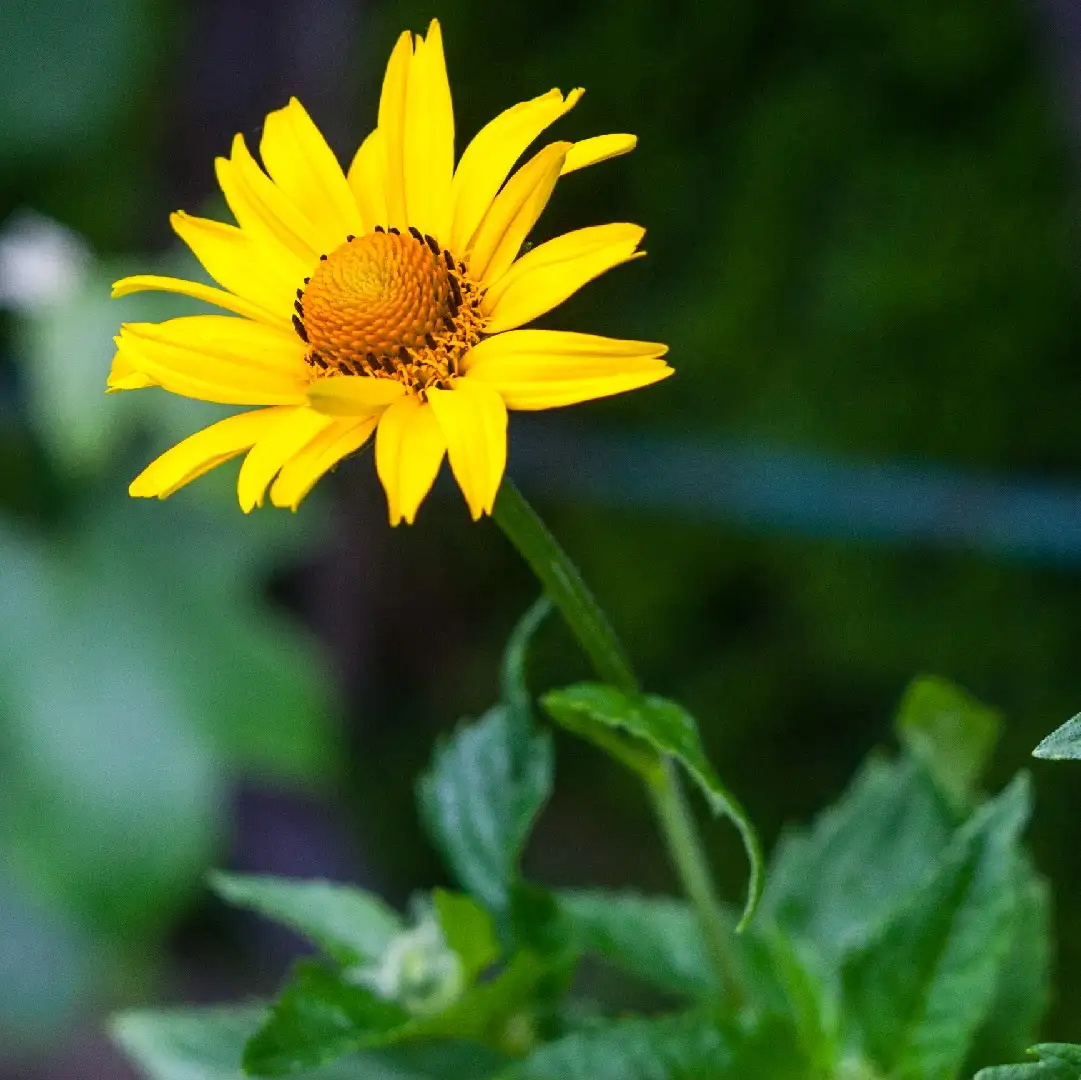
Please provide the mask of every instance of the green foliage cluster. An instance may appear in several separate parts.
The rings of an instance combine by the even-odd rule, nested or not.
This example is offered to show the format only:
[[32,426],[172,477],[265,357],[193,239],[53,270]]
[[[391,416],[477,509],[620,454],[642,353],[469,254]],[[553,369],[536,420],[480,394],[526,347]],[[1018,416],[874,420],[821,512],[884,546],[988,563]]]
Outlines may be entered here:
[[[429,1080],[464,1076],[510,1080],[715,1080],[755,1077],[797,1080],[949,1080],[1021,1054],[1034,1041],[1048,998],[1050,935],[1048,890],[1020,841],[1031,807],[1029,780],[1022,773],[995,796],[984,793],[980,780],[999,727],[998,715],[940,679],[919,679],[906,694],[895,723],[901,751],[872,755],[842,797],[806,829],[790,831],[778,844],[759,903],[756,847],[738,805],[722,790],[701,750],[694,721],[674,704],[592,683],[547,692],[540,699],[549,717],[647,777],[667,760],[681,765],[715,809],[730,816],[748,836],[754,917],[744,930],[733,912],[725,930],[736,961],[732,985],[720,985],[694,913],[682,900],[631,893],[548,889],[522,877],[518,857],[553,785],[551,737],[535,720],[524,676],[526,649],[547,608],[541,603],[527,614],[511,639],[504,662],[501,700],[477,721],[464,723],[439,746],[417,789],[421,818],[463,891],[419,895],[405,917],[364,891],[330,883],[217,874],[211,883],[221,897],[299,930],[319,952],[296,966],[275,1000],[264,1005],[126,1013],[114,1024],[117,1038],[152,1080],[298,1075],[326,1080]],[[581,972],[598,963],[653,991],[657,1006],[627,1016],[584,988]],[[983,1077],[1072,1077],[1077,1048],[1045,1045],[1037,1065],[985,1072]]]

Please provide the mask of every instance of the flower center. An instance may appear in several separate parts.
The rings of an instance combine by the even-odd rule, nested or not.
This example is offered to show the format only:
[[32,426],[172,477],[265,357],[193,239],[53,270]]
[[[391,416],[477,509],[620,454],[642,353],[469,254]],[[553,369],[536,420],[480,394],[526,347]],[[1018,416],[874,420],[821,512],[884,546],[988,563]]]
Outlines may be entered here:
[[429,386],[445,386],[458,369],[458,361],[482,337],[484,319],[480,311],[481,291],[463,266],[433,238],[411,228],[406,235],[379,227],[375,232],[360,238],[351,236],[328,255],[324,255],[297,295],[294,328],[310,349],[306,358],[316,376],[359,375],[394,378],[422,395]]

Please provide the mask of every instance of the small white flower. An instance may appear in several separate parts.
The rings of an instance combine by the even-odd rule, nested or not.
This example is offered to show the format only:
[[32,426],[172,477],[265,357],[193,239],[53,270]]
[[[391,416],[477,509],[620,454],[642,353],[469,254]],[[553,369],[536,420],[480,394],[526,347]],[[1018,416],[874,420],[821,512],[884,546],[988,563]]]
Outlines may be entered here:
[[0,306],[19,311],[34,311],[56,306],[76,296],[84,288],[92,262],[92,253],[86,241],[76,233],[50,218],[31,210],[20,210],[8,217],[0,230]]
[[448,947],[442,930],[433,913],[429,911],[422,915],[416,926],[395,936],[376,964],[348,972],[351,980],[370,989],[385,1000],[395,1001],[415,1016],[433,1015],[444,1011],[460,997],[464,988],[464,975],[460,958]]

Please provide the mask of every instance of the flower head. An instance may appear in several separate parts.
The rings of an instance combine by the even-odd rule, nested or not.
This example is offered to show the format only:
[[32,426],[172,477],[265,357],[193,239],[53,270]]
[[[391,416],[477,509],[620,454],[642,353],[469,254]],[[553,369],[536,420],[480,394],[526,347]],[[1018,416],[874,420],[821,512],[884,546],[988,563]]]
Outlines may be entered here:
[[208,470],[243,453],[238,495],[245,512],[260,504],[268,490],[273,504],[295,508],[323,473],[375,436],[375,465],[387,495],[391,522],[412,522],[446,455],[475,520],[492,508],[505,468],[507,409],[549,409],[644,386],[671,374],[660,344],[522,327],[562,302],[590,279],[638,255],[643,229],[623,222],[580,229],[520,252],[561,175],[632,150],[634,136],[607,135],[578,142],[551,142],[513,172],[514,165],[540,133],[577,103],[583,91],[553,91],[508,109],[479,131],[455,166],[453,113],[438,22],[433,21],[425,38],[402,33],[387,65],[375,130],[363,141],[346,174],[304,108],[295,100],[267,117],[256,162],[239,134],[228,157],[216,160],[218,179],[236,226],[176,213],[171,224],[220,287],[147,274],[117,281],[114,296],[155,289],[185,294],[231,313],[123,325],[108,385],[112,391],[157,386],[181,395],[249,408],[198,432],[163,454],[131,483],[131,495],[164,498]]

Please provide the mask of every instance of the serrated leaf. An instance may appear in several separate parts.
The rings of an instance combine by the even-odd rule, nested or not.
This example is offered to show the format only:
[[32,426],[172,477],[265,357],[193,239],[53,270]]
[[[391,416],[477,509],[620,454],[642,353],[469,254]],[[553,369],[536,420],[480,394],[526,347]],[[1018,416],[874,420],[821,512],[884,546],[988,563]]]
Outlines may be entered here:
[[762,888],[762,851],[757,835],[744,809],[720,781],[705,755],[694,718],[678,704],[655,695],[629,694],[604,684],[582,683],[545,694],[541,703],[556,722],[592,741],[656,783],[662,756],[676,760],[705,797],[714,814],[727,816],[740,834],[750,865],[750,876],[746,901],[740,927],[746,924],[756,908]]
[[1000,970],[1007,951],[1017,902],[1016,884],[1019,833],[1029,814],[1030,798],[1026,777],[1019,776],[1002,794],[982,808],[956,834],[933,876],[860,950],[846,958],[842,970],[843,1016],[852,1026],[866,1054],[896,1080],[945,1080],[957,1076],[974,1036],[991,1008]]
[[1020,861],[1017,889],[1018,900],[1013,922],[1010,945],[1001,967],[994,1001],[973,1048],[969,1063],[1006,1061],[1020,1056],[1037,1038],[1041,1022],[1050,1001],[1053,925],[1049,884],[1035,871],[1029,859],[1023,857]]
[[437,888],[431,896],[447,946],[457,954],[462,964],[463,975],[466,983],[471,983],[499,957],[499,948],[492,919],[488,912],[468,897]]
[[504,652],[500,673],[501,698],[514,717],[521,721],[521,733],[526,736],[531,728],[533,702],[528,687],[526,671],[529,650],[534,636],[552,609],[552,602],[544,593],[525,613],[513,629]]
[[551,606],[546,599],[535,604],[520,621],[510,639],[504,659],[501,682],[504,701],[487,712],[479,721],[461,725],[450,739],[437,743],[430,770],[418,780],[417,793],[422,822],[459,884],[495,913],[507,910],[520,854],[536,817],[552,791],[553,751],[550,735],[533,730],[529,693],[524,680],[525,659],[530,639]]
[[1034,1049],[1043,1060],[1059,1062],[1081,1072],[1081,1044],[1053,1043],[1038,1044]]
[[944,679],[933,677],[922,677],[911,682],[902,700],[895,725],[899,740],[925,767],[953,807],[964,810],[973,802],[978,782],[998,741],[1002,718],[998,713]]
[[810,945],[821,958],[824,972],[832,972],[844,954],[861,946],[903,900],[923,883],[950,841],[953,817],[924,771],[909,760],[889,761],[873,757],[867,761],[841,798],[817,818],[809,830],[784,836],[775,851],[762,902],[762,921],[773,921],[797,939]]
[[220,897],[232,905],[246,908],[291,927],[341,964],[353,964],[376,959],[382,954],[394,936],[402,930],[402,919],[378,897],[357,888],[320,880],[305,880],[215,872],[209,876],[209,885]]
[[271,1009],[270,1015],[245,1045],[243,1056],[244,1072],[270,1076],[294,1073],[317,1068],[367,1047],[381,1045],[383,1037],[409,1023],[410,1015],[397,1004],[383,1000],[367,987],[348,983],[336,973],[316,963],[303,962],[297,965],[289,982]]
[[697,918],[685,902],[669,897],[646,897],[636,894],[601,891],[568,890],[557,893],[557,901],[575,940],[583,951],[590,952],[664,990],[683,996],[705,996],[715,992],[717,985],[715,973],[704,946]]
[[368,989],[317,963],[301,962],[262,1026],[248,1042],[244,1052],[244,1070],[257,1075],[276,1076],[319,1067],[351,1053],[388,1047],[415,1040],[450,1039],[497,1045],[502,1042],[502,1027],[510,1016],[522,1008],[551,971],[534,953],[519,952],[496,978],[472,986],[442,1013],[415,1017],[397,1004],[384,1000]]
[[976,1075],[975,1080],[1080,1080],[1081,1072],[1054,1060],[1017,1065],[996,1066],[980,1070]]
[[1081,714],[1073,718],[1044,738],[1032,752],[1034,757],[1051,760],[1081,760]]
[[1081,1080],[1081,1044],[1046,1043],[1033,1046],[1029,1052],[1039,1057],[1039,1061],[1021,1065],[997,1066],[980,1070],[975,1080]]
[[[557,894],[560,908],[579,947],[665,991],[685,997],[708,997],[716,991],[716,980],[694,912],[685,901],[667,897],[645,897],[638,894],[569,890]],[[825,1076],[837,1062],[837,1027],[823,985],[790,941],[777,930],[757,923],[734,942],[741,957],[749,1003],[756,1008],[786,1018],[810,1063]]]
[[769,1027],[736,1031],[724,1027],[710,1016],[693,1013],[657,1019],[631,1019],[612,1022],[571,1034],[541,1047],[501,1075],[500,1080],[748,1080],[761,1077],[776,1080],[810,1080],[810,1072],[784,1030]]

